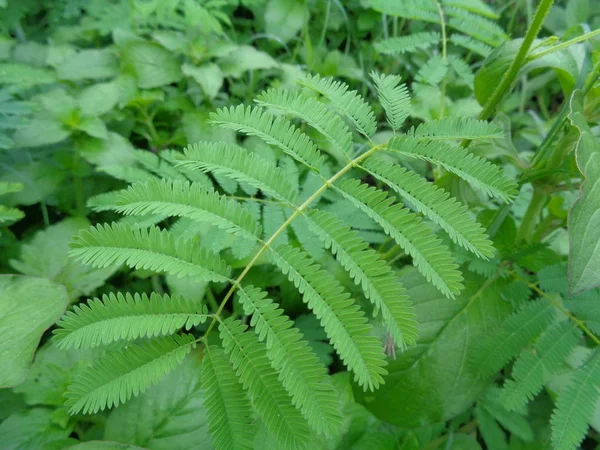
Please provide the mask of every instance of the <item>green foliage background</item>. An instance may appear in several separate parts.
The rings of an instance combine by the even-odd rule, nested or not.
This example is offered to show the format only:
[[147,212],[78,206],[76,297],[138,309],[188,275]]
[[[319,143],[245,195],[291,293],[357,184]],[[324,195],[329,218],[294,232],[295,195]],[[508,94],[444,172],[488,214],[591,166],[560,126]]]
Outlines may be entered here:
[[600,3],[589,0],[350,0],[0,0],[0,389],[0,449],[439,449],[572,449],[600,447]]

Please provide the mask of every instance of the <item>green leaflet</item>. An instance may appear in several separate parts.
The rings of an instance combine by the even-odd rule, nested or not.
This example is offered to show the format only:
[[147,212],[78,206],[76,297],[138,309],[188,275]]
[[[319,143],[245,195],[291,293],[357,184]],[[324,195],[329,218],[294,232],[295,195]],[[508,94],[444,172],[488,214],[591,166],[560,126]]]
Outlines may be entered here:
[[451,146],[445,142],[423,141],[417,138],[405,136],[391,138],[387,150],[409,157],[421,159],[434,164],[438,164],[466,181],[474,187],[481,190],[491,197],[496,197],[506,202],[510,202],[517,195],[517,186],[515,182],[504,176],[499,168],[484,159],[469,153],[466,149]]
[[575,448],[579,445],[585,436],[589,422],[594,414],[600,394],[598,383],[600,376],[600,352],[596,348],[591,357],[579,368],[575,370],[568,385],[560,392],[556,402],[556,408],[551,418],[552,430],[552,442],[556,450],[567,450]]
[[331,249],[340,263],[349,273],[357,285],[361,286],[366,297],[374,303],[376,312],[381,311],[383,322],[398,346],[402,348],[414,344],[417,336],[416,323],[410,298],[405,293],[405,289],[391,269],[367,243],[358,236],[358,232],[352,230],[333,214],[322,211],[314,211],[308,218],[310,227],[319,237],[327,248]]
[[69,387],[66,396],[67,400],[65,404],[69,409],[71,414],[80,412],[86,413],[94,413],[120,404],[139,394],[155,384],[182,362],[186,355],[195,345],[196,339],[191,335],[175,335],[146,341],[141,344],[132,344],[121,350],[110,353],[99,359],[91,366],[85,368],[78,373]]
[[133,340],[146,337],[151,338],[157,336],[172,334],[182,327],[188,330],[197,325],[206,321],[208,317],[207,307],[199,302],[179,297],[152,293],[149,298],[146,294],[126,294],[120,293],[104,295],[102,299],[96,298],[88,300],[87,304],[75,305],[73,312],[67,312],[58,324],[58,329],[54,331],[55,338],[61,348],[67,349],[71,347],[84,348],[110,344],[115,341],[122,340]]
[[348,127],[338,115],[327,109],[325,105],[314,98],[308,96],[298,91],[270,89],[261,93],[256,100],[259,105],[271,107],[296,116],[304,120],[312,127],[324,135],[331,146],[337,150],[342,160],[347,159],[351,156],[353,149],[353,144],[352,135]]
[[115,205],[108,208],[124,214],[133,215],[159,214],[167,216],[184,217],[200,223],[209,223],[225,230],[229,233],[242,236],[246,239],[253,241],[260,235],[260,226],[254,219],[249,211],[236,202],[211,190],[205,189],[202,185],[185,181],[177,181],[152,179],[144,183],[135,183],[127,189],[116,193]]
[[190,242],[177,238],[168,231],[153,227],[148,229],[142,228],[131,228],[124,224],[113,223],[90,228],[89,230],[80,232],[72,242],[70,255],[83,263],[98,267],[107,267],[113,265],[126,264],[130,267],[148,269],[175,275],[179,277],[190,276],[200,279],[224,282],[229,279],[230,269],[218,255]]
[[303,295],[303,300],[319,319],[335,349],[349,370],[354,372],[355,380],[366,390],[375,390],[383,381],[382,376],[386,374],[385,361],[379,340],[370,334],[372,329],[363,313],[350,296],[333,276],[321,268],[308,254],[290,246],[283,246],[272,250],[273,261],[294,284]]
[[302,448],[306,443],[308,435],[308,426],[300,411],[294,407],[290,398],[281,384],[266,354],[266,345],[260,342],[254,334],[246,331],[248,327],[237,320],[230,318],[218,325],[224,351],[228,355],[236,374],[251,400],[254,408],[272,434],[276,437],[282,447],[294,450]]
[[265,341],[267,357],[271,360],[272,368],[279,372],[279,379],[291,396],[295,406],[299,408],[311,427],[318,433],[323,433],[327,436],[334,436],[339,432],[342,422],[338,401],[326,371],[299,332],[272,300],[268,298],[265,292],[252,286],[240,288],[237,294],[246,314],[252,315],[251,324],[260,341]]
[[251,407],[242,386],[238,381],[235,373],[227,357],[221,348],[216,346],[205,346],[201,376],[205,399],[205,404],[210,425],[209,429],[216,449],[252,449],[253,445],[250,438],[254,435],[254,431],[250,413]]
[[579,197],[569,212],[569,224],[568,228],[570,247],[568,284],[570,296],[600,285],[600,232],[600,144],[597,138],[592,133],[583,114],[583,97],[580,91],[575,91],[571,98],[569,120],[579,135],[574,151],[578,169],[585,179]]
[[357,207],[366,213],[382,227],[386,233],[412,257],[415,265],[423,275],[437,287],[444,295],[452,297],[462,290],[462,276],[455,261],[450,252],[433,233],[431,229],[418,217],[400,204],[394,204],[392,199],[384,192],[354,180],[347,179],[338,185],[339,191]]

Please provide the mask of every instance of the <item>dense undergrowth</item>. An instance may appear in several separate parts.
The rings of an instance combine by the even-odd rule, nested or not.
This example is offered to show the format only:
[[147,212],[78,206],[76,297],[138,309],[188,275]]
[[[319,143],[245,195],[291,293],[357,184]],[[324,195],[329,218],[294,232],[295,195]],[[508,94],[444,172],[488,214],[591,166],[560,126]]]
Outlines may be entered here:
[[538,1],[428,0],[54,0],[0,0],[0,269],[0,449],[466,449],[594,449],[600,442],[600,4],[591,0]]

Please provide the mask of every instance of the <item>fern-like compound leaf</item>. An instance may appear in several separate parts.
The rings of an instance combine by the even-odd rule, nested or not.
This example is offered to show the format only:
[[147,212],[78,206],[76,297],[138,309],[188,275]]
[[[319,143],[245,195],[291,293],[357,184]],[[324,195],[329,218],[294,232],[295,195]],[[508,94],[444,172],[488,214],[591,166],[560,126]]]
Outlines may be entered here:
[[497,12],[492,9],[489,5],[482,0],[442,0],[443,6],[447,7],[451,7],[460,8],[470,12],[476,14],[486,17],[490,19],[498,19],[499,16]]
[[329,250],[329,247],[340,263],[350,275],[357,285],[361,286],[365,295],[374,304],[376,312],[381,311],[383,322],[396,344],[402,348],[416,343],[417,331],[414,309],[410,300],[403,286],[388,264],[359,236],[357,231],[353,230],[334,215],[328,212],[315,210],[308,217],[309,225]]
[[430,58],[427,61],[420,69],[415,76],[416,81],[434,86],[439,85],[446,75],[448,71],[448,61],[440,55],[435,55]]
[[144,228],[133,228],[123,224],[114,223],[96,226],[80,232],[73,240],[69,254],[77,260],[85,264],[100,268],[123,264],[136,269],[146,269],[173,275],[180,277],[189,276],[199,279],[218,282],[225,282],[229,280],[231,270],[218,254],[211,252],[200,246],[197,242],[178,239],[170,232],[156,227]]
[[472,361],[473,365],[477,367],[482,377],[488,376],[500,370],[507,362],[516,357],[521,349],[525,347],[534,339],[542,333],[554,318],[553,309],[545,299],[538,299],[527,304],[518,311],[505,320],[500,328],[490,334],[479,344]]
[[309,137],[293,125],[284,117],[277,117],[268,111],[258,107],[238,105],[240,106],[220,109],[215,113],[211,113],[211,122],[225,128],[231,129],[252,136],[256,136],[268,143],[277,147],[297,161],[313,170],[319,172],[324,164],[324,158]]
[[95,298],[74,307],[72,311],[67,312],[57,324],[59,328],[53,331],[59,347],[67,349],[72,347],[79,348],[91,348],[121,340],[131,341],[140,338],[149,338],[172,334],[182,328],[188,330],[208,319],[208,309],[198,301],[175,296],[163,295],[152,293],[149,298],[146,294],[119,293],[102,296],[102,300]]
[[494,48],[484,43],[462,34],[455,33],[451,35],[450,40],[455,45],[462,47],[485,58],[492,52],[493,49]]
[[378,97],[386,113],[387,120],[394,132],[398,131],[408,116],[410,115],[411,109],[410,95],[405,84],[401,84],[401,80],[399,76],[393,75],[382,75],[372,71],[371,75],[376,87]]
[[153,179],[146,182],[133,184],[127,189],[117,193],[116,204],[112,209],[120,213],[128,215],[137,215],[156,214],[174,217],[184,217],[200,223],[209,223],[232,234],[241,236],[253,242],[260,234],[260,226],[254,219],[251,213],[236,202],[220,195],[197,184],[186,181],[178,181]]
[[517,360],[512,371],[512,379],[507,380],[502,391],[502,400],[508,410],[520,410],[539,393],[549,376],[558,370],[575,347],[579,341],[580,335],[575,325],[569,321],[564,321],[556,324],[546,330],[542,335],[533,350],[524,350]]
[[347,84],[330,77],[324,77],[308,75],[298,81],[302,85],[308,87],[326,97],[336,109],[340,113],[351,121],[359,132],[368,138],[373,135],[377,128],[377,121],[371,107],[357,91],[350,90]]
[[382,227],[385,233],[391,237],[411,256],[416,267],[440,292],[449,297],[453,297],[461,292],[463,287],[461,273],[455,260],[448,249],[426,224],[422,222],[421,218],[399,204],[394,204],[392,199],[385,192],[366,185],[357,180],[347,179],[340,183],[337,187],[344,197],[351,201],[356,207],[364,212]]
[[285,202],[294,203],[297,194],[293,186],[288,182],[284,172],[273,164],[257,155],[235,145],[223,143],[200,142],[184,148],[184,154],[178,159],[181,166],[194,170],[200,170],[204,172],[210,172],[215,175],[221,175],[250,185],[271,197]]
[[421,49],[426,49],[439,43],[441,39],[441,35],[437,32],[418,32],[406,36],[394,37],[390,38],[374,43],[374,47],[379,53],[392,55],[396,55],[414,52]]
[[236,374],[251,400],[253,406],[267,428],[279,442],[282,448],[291,449],[300,449],[305,447],[309,430],[307,423],[299,410],[295,408],[289,396],[279,380],[277,373],[272,367],[267,355],[266,345],[260,342],[255,334],[246,331],[248,327],[237,320],[230,318],[222,322],[219,326],[220,335],[225,353],[228,354]]
[[302,413],[312,428],[318,433],[322,433],[326,436],[333,436],[338,432],[342,424],[339,401],[327,375],[327,371],[292,322],[272,300],[268,298],[266,292],[252,286],[248,286],[238,289],[238,298],[246,314],[253,316],[250,323],[261,341],[266,342],[266,353],[271,362],[272,367],[279,373],[279,379],[292,398],[293,403]]
[[584,438],[588,427],[588,423],[592,420],[600,395],[600,351],[596,348],[591,357],[580,367],[574,373],[568,385],[560,392],[556,401],[556,407],[551,419],[553,448],[557,450],[569,450],[576,449]]
[[282,246],[272,249],[273,260],[283,273],[290,279],[303,295],[304,301],[320,321],[336,351],[344,363],[354,374],[355,380],[365,389],[375,390],[383,381],[383,377],[387,372],[384,367],[386,363],[379,340],[371,334],[372,329],[360,308],[332,275],[324,270],[305,252],[290,246]]
[[462,204],[442,189],[427,181],[415,173],[376,157],[370,157],[364,162],[363,166],[369,173],[386,184],[407,201],[418,211],[445,230],[453,241],[482,258],[492,258],[495,253],[493,246],[482,226],[476,222],[466,206]]
[[510,202],[518,192],[516,183],[503,175],[501,169],[484,159],[474,155],[462,147],[457,147],[441,141],[422,141],[418,138],[407,136],[398,136],[391,139],[388,144],[387,150],[406,156],[423,160],[438,165],[460,177],[477,189],[482,191],[491,197],[496,197],[506,202]]
[[407,135],[416,137],[422,140],[461,140],[465,139],[472,140],[501,138],[503,134],[502,130],[496,125],[490,122],[471,118],[453,117],[429,121],[421,124],[418,127],[410,129]]
[[260,105],[274,108],[301,119],[324,136],[332,147],[336,149],[343,159],[349,159],[352,153],[353,147],[352,135],[349,128],[339,115],[327,108],[326,105],[316,99],[308,96],[299,91],[293,90],[269,89],[268,91],[264,91],[258,96],[256,101]]
[[392,16],[400,17],[408,19],[419,20],[435,23],[440,23],[440,17],[435,2],[426,0],[396,0],[392,1],[388,0],[367,0],[370,7],[382,13]]
[[179,365],[195,345],[195,338],[191,335],[176,335],[153,339],[139,344],[132,344],[123,349],[108,354],[95,361],[93,365],[85,368],[76,374],[65,395],[67,399],[65,404],[72,415],[81,411],[85,414],[97,412],[123,403],[145,391],[149,387],[156,384],[166,375]]
[[205,347],[202,363],[201,378],[205,399],[204,404],[206,408],[209,422],[209,431],[214,445],[217,450],[250,450],[254,448],[252,441],[255,431],[255,426],[252,421],[250,403],[226,355],[220,347],[210,345]]
[[504,31],[497,23],[493,21],[472,13],[461,8],[451,7],[447,7],[445,10],[450,17],[448,21],[448,26],[464,34],[471,36],[477,40],[489,45],[495,47],[503,43],[508,38]]

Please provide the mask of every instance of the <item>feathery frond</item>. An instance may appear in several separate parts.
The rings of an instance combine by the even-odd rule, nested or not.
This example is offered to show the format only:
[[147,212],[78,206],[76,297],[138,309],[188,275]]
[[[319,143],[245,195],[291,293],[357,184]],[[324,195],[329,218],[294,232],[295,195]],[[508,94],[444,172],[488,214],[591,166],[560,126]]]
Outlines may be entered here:
[[290,114],[301,119],[320,133],[327,139],[331,146],[337,150],[345,159],[349,159],[353,150],[353,146],[352,135],[348,127],[341,117],[329,109],[321,102],[298,91],[275,89],[269,89],[268,91],[264,91],[258,96],[256,100],[259,105],[277,109],[287,114]]
[[417,330],[414,310],[412,303],[400,281],[386,262],[380,258],[376,251],[370,248],[368,243],[359,237],[358,232],[352,229],[331,213],[315,210],[308,216],[309,226],[332,252],[340,263],[350,275],[357,285],[361,286],[365,295],[374,304],[376,312],[381,311],[383,322],[396,344],[401,348],[415,344],[417,336]]
[[453,7],[447,7],[445,10],[450,17],[448,21],[448,26],[489,45],[495,47],[506,41],[508,37],[497,23],[469,12],[464,9]]
[[551,419],[552,431],[551,438],[555,450],[571,450],[577,448],[585,436],[588,426],[594,415],[600,395],[600,352],[597,347],[586,362],[574,372],[569,383],[559,394],[556,401],[556,407]]
[[418,32],[406,36],[394,37],[373,43],[374,47],[379,53],[391,55],[396,55],[414,52],[417,50],[426,49],[439,43],[441,39],[441,35],[437,32]]
[[285,202],[294,203],[297,194],[292,185],[287,181],[286,177],[279,168],[255,154],[235,145],[223,143],[200,142],[184,148],[184,154],[178,159],[181,166],[228,177],[234,180],[246,183],[261,191],[271,197]]
[[466,206],[459,202],[445,191],[421,177],[413,172],[375,157],[369,157],[363,164],[364,169],[376,178],[383,182],[406,200],[418,211],[445,230],[453,241],[482,258],[490,258],[494,256],[495,252],[491,242],[482,226],[476,222]]
[[448,71],[448,62],[440,55],[434,55],[428,59],[426,63],[420,68],[415,77],[416,81],[434,86],[437,86],[445,77]]
[[466,149],[438,141],[422,141],[416,137],[404,136],[393,137],[389,142],[387,149],[402,155],[424,160],[433,164],[439,165],[463,179],[477,189],[482,191],[491,197],[496,197],[506,202],[510,202],[518,193],[516,183],[504,176],[500,168],[485,160],[471,153]]
[[461,274],[456,263],[449,250],[435,235],[427,225],[422,222],[421,218],[399,204],[395,204],[392,198],[382,191],[364,184],[357,180],[347,179],[337,185],[338,190],[357,207],[378,223],[389,236],[412,257],[415,266],[440,292],[451,298],[460,293],[463,287]]
[[304,301],[320,321],[336,351],[348,369],[354,372],[354,378],[363,388],[373,390],[383,383],[383,376],[387,373],[384,367],[386,363],[379,340],[371,335],[372,328],[360,308],[332,275],[324,270],[305,252],[290,246],[282,246],[272,250],[273,260],[283,273],[290,279],[303,295]]
[[552,326],[543,333],[533,350],[524,350],[517,360],[512,371],[512,379],[507,380],[502,391],[502,400],[508,410],[520,410],[540,392],[549,375],[557,371],[578,343],[580,336],[576,326],[570,321],[563,321]]
[[309,137],[303,133],[284,117],[276,117],[271,113],[259,107],[238,105],[240,106],[218,109],[216,113],[210,113],[211,122],[225,128],[231,129],[252,136],[256,136],[269,144],[277,147],[290,156],[307,167],[318,172],[322,169],[324,158]]
[[116,206],[108,208],[127,215],[136,215],[157,214],[175,217],[184,217],[200,223],[209,223],[232,234],[241,236],[253,242],[260,234],[260,226],[254,219],[251,213],[237,202],[220,195],[197,184],[186,181],[159,180],[153,179],[146,182],[133,184],[125,190],[116,193]]
[[252,316],[251,323],[260,341],[265,341],[267,357],[271,360],[271,365],[279,374],[279,380],[291,396],[294,404],[302,413],[311,427],[318,433],[323,433],[327,436],[334,436],[339,430],[342,423],[342,417],[339,410],[339,402],[326,370],[293,323],[273,301],[267,297],[267,293],[252,286],[239,288],[237,295],[245,313]]
[[221,348],[213,345],[206,345],[204,352],[204,357],[202,361],[201,377],[205,398],[204,404],[206,408],[209,421],[209,431],[214,445],[217,450],[250,450],[254,448],[252,438],[255,432],[251,416],[251,406],[241,385],[227,357]]
[[463,34],[453,33],[450,37],[450,41],[454,44],[458,46],[462,47],[485,58],[492,52],[493,49],[494,48],[486,44]]
[[475,14],[481,15],[490,19],[498,19],[499,15],[486,3],[482,0],[442,0],[442,4],[446,7],[451,7],[460,8],[466,10]]
[[401,77],[394,75],[382,75],[375,72],[371,72],[371,76],[375,84],[379,100],[385,110],[387,120],[394,132],[398,131],[406,119],[410,114],[411,110],[410,95],[405,84],[401,83]]
[[156,384],[166,375],[179,365],[195,345],[196,339],[191,335],[177,335],[157,338],[138,344],[132,344],[123,349],[110,353],[94,362],[92,366],[86,367],[76,374],[65,395],[67,399],[65,404],[72,415],[81,411],[85,414],[98,412],[125,402],[133,396],[137,396],[151,386]]
[[428,121],[410,129],[407,133],[408,136],[420,138],[422,140],[460,140],[467,139],[471,140],[484,139],[492,139],[501,138],[503,134],[502,130],[492,122],[463,117],[447,117],[442,119]]
[[225,282],[229,280],[231,270],[221,259],[219,255],[206,250],[196,242],[178,239],[170,232],[156,227],[144,228],[132,228],[124,224],[114,223],[96,226],[80,232],[73,240],[69,254],[79,262],[99,268],[123,264],[135,269],[148,269],[181,277],[190,276],[199,279],[218,282]]
[[487,336],[479,345],[472,362],[478,369],[483,378],[500,370],[507,362],[516,357],[519,351],[539,335],[550,323],[554,317],[554,311],[548,302],[543,299],[538,299],[527,304],[504,321],[501,328]]
[[176,296],[162,295],[153,292],[149,297],[145,294],[118,293],[104,294],[101,301],[99,298],[89,299],[87,303],[74,306],[73,311],[69,311],[57,324],[58,328],[53,332],[59,347],[66,349],[73,347],[78,348],[91,348],[121,340],[131,341],[140,338],[150,338],[163,335],[169,335],[184,327],[186,331],[208,319],[208,309],[198,301]]
[[371,137],[375,133],[377,126],[377,120],[370,106],[357,91],[350,90],[347,84],[330,77],[324,77],[307,75],[298,81],[300,84],[309,88],[319,93],[328,99],[337,111],[349,119],[360,133],[367,137]]
[[420,20],[435,23],[440,23],[440,17],[436,8],[435,1],[429,0],[397,0],[393,1],[387,0],[368,0],[369,6],[379,12],[392,16],[402,17],[407,19]]
[[278,379],[276,371],[272,367],[267,355],[266,345],[260,342],[254,334],[246,331],[248,327],[237,320],[229,318],[219,324],[220,334],[224,351],[228,355],[236,374],[250,398],[254,408],[263,421],[265,425],[279,442],[282,448],[291,449],[301,449],[306,445],[308,434],[308,425],[299,410],[294,407],[290,398]]

